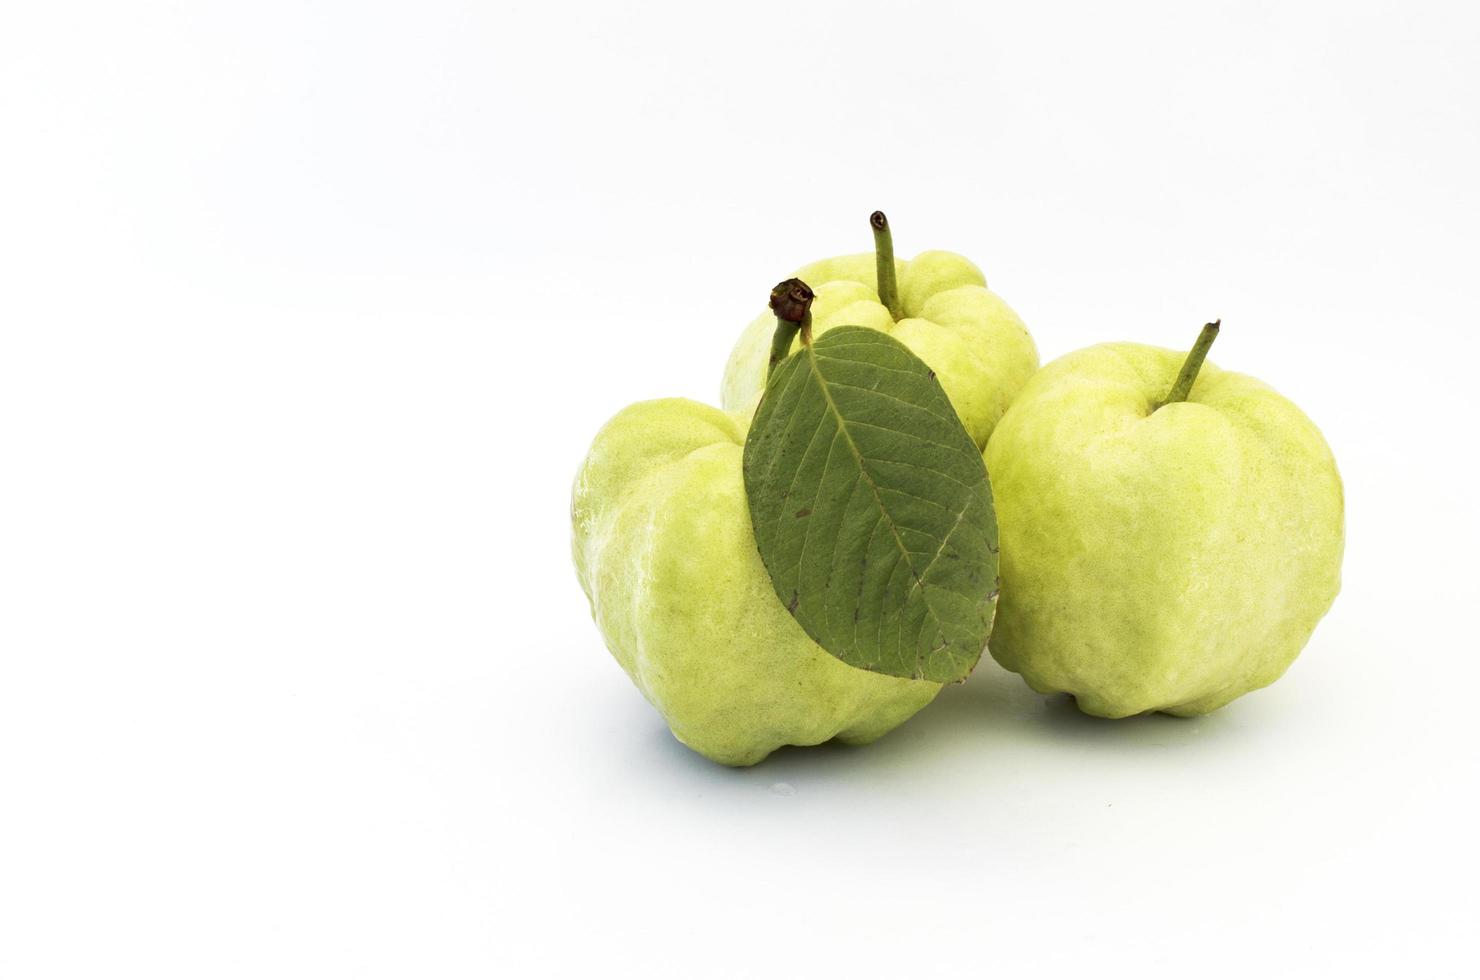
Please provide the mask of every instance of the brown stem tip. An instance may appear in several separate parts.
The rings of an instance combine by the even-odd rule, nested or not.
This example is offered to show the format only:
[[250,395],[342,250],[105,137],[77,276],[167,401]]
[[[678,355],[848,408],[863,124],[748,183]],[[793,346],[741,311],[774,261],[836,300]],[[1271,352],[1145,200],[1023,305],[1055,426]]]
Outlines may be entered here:
[[877,210],[870,215],[870,222],[873,228],[880,231],[888,229],[888,222],[884,212]]
[[769,306],[778,319],[799,323],[805,318],[815,297],[814,293],[808,285],[800,279],[792,278],[778,284],[771,290]]

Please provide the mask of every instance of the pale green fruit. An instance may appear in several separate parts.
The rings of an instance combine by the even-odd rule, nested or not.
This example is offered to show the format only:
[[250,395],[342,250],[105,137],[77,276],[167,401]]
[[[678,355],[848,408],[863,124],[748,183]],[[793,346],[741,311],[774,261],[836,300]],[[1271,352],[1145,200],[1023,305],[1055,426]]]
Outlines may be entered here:
[[989,651],[1041,693],[1069,692],[1089,715],[1121,717],[1154,710],[1198,716],[1278,679],[1298,654],[1339,591],[1344,532],[1342,486],[1333,457],[1318,429],[1296,406],[1256,379],[1204,365],[1186,401],[1155,408],[1168,394],[1186,354],[1133,344],[1105,344],[1055,360],[1034,377],[999,424],[986,451],[1000,530],[1002,594]]
[[[1003,300],[986,288],[982,272],[964,257],[944,251],[926,251],[910,261],[896,260],[900,304],[905,315],[896,323],[878,297],[874,253],[843,256],[813,263],[795,273],[817,294],[811,308],[814,337],[838,326],[855,325],[881,330],[901,341],[933,370],[969,434],[981,448],[1007,407],[1038,367],[1038,352],[1023,322]],[[730,355],[721,389],[724,408],[752,414],[764,387],[776,318],[767,311],[745,328]]]
[[940,685],[868,672],[842,663],[814,643],[781,604],[756,548],[741,475],[746,419],[684,398],[635,403],[617,415],[598,434],[576,480],[572,501],[573,553],[577,574],[611,653],[683,743],[714,761],[739,766],[756,764],[781,745],[814,745],[834,738],[854,744],[871,742],[903,722],[934,698]]

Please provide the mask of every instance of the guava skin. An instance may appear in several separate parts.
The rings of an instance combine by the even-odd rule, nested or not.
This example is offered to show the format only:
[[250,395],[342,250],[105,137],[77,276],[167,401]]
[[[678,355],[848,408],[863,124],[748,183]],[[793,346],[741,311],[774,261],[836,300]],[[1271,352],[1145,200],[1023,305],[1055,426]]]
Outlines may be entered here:
[[781,745],[814,745],[836,738],[851,745],[871,742],[902,723],[934,698],[941,685],[867,672],[838,661],[813,642],[780,602],[757,550],[743,484],[742,459],[747,418],[685,399],[665,399],[629,405],[599,432],[578,475],[572,499],[573,553],[577,573],[597,624],[615,658],[684,744],[714,761],[733,766],[753,766]]
[[1068,692],[1087,714],[1115,719],[1154,710],[1187,717],[1204,714],[1279,678],[1298,655],[1339,591],[1344,537],[1343,490],[1334,459],[1319,430],[1296,406],[1256,379],[1204,364],[1186,401],[1155,408],[1168,392],[1186,353],[1118,342],[1084,349],[1048,365],[1032,379],[996,427],[985,453],[999,521],[1002,592],[989,652],[1039,693]]
[[[982,272],[966,258],[949,252],[927,251],[910,261],[896,260],[900,301],[905,317],[896,323],[878,297],[875,254],[867,253],[823,260],[804,267],[796,273],[817,294],[811,308],[814,337],[838,326],[855,325],[881,330],[905,344],[933,370],[969,434],[981,449],[1006,409],[1038,367],[1038,352],[1023,322],[1003,300],[986,288]],[[776,319],[767,311],[746,327],[730,354],[722,387],[722,404],[726,409],[752,415],[763,391]]]

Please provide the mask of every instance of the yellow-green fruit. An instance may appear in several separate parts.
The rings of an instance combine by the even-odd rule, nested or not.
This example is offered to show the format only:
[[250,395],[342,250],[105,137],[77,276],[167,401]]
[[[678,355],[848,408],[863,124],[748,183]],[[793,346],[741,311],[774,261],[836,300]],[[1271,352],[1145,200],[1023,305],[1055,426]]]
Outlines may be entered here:
[[1342,487],[1333,456],[1318,429],[1296,406],[1256,379],[1204,365],[1186,401],[1157,407],[1176,379],[1185,353],[1131,344],[1108,344],[1081,350],[1051,363],[1034,377],[996,428],[986,452],[1000,530],[1002,594],[989,651],[1041,693],[1069,692],[1087,714],[1116,718],[1153,710],[1198,716],[1278,679],[1298,654],[1339,591],[1344,532]]
[[594,618],[612,654],[685,745],[726,765],[753,765],[782,745],[814,745],[834,738],[853,744],[869,743],[896,727],[933,699],[940,685],[876,674],[846,665],[817,646],[781,604],[757,551],[741,474],[746,418],[683,398],[636,403],[618,414],[598,434],[576,480],[572,504],[574,562]]
[[[968,432],[981,448],[1010,403],[1038,367],[1038,352],[1023,322],[1005,302],[987,288],[981,271],[964,257],[944,251],[926,251],[910,261],[895,260],[902,318],[896,322],[877,294],[876,261],[874,253],[844,256],[812,263],[796,273],[817,294],[811,308],[814,336],[843,325],[865,326],[890,333],[932,368]],[[746,327],[730,355],[721,389],[724,408],[752,414],[764,386],[776,318],[767,311]]]

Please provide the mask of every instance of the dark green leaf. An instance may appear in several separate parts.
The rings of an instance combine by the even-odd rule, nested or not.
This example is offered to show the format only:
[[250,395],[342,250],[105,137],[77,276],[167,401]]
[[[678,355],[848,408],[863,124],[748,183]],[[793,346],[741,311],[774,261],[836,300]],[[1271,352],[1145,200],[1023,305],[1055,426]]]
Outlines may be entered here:
[[797,352],[773,372],[745,443],[744,478],[757,545],[779,597],[811,637],[830,654],[854,666],[896,676],[946,682],[964,679],[980,658],[990,633],[997,598],[997,529],[988,479],[982,458],[929,367],[888,334],[861,327],[839,327]]

